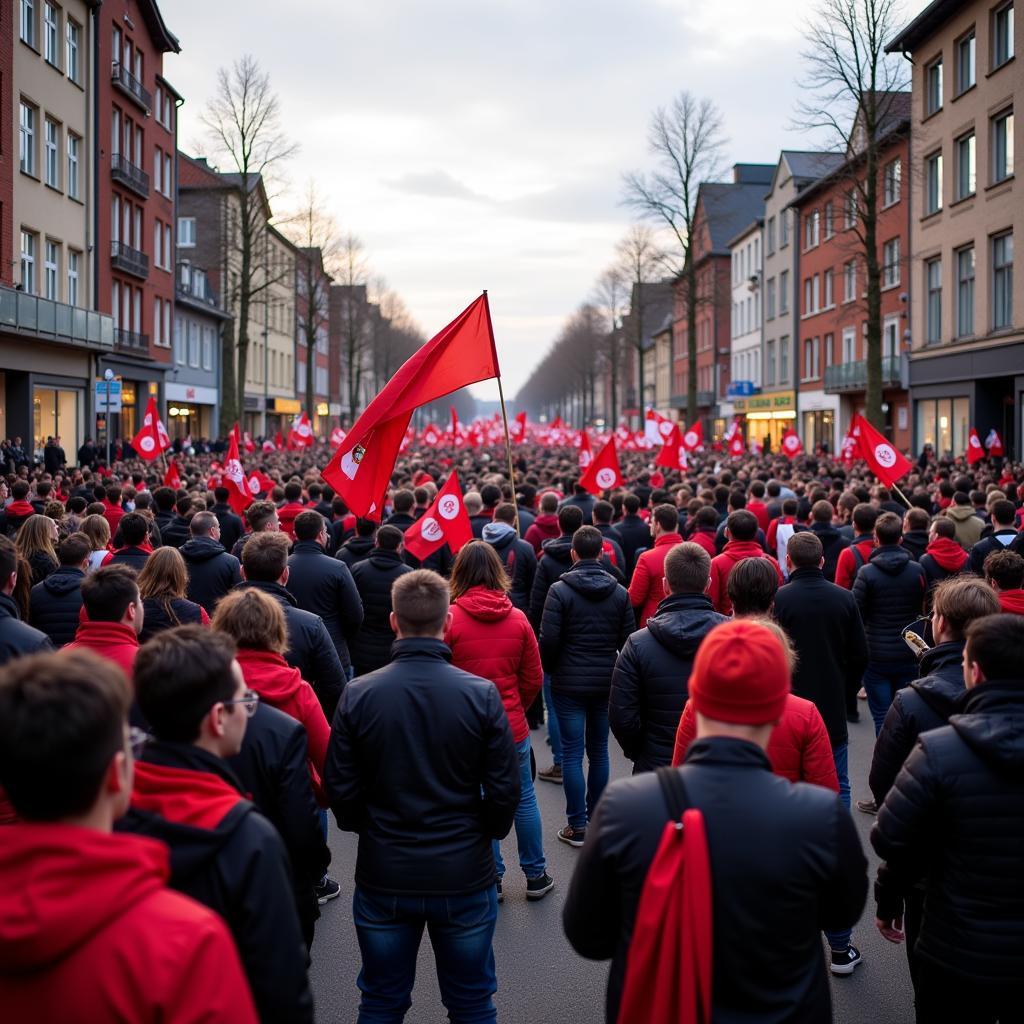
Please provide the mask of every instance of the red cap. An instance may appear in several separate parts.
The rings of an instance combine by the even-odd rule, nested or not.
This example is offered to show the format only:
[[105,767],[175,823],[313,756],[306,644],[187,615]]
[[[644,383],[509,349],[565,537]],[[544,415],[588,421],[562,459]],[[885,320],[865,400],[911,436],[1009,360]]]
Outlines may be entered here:
[[689,683],[689,693],[696,711],[711,719],[734,724],[760,725],[775,722],[782,717],[790,687],[790,671],[786,653],[778,637],[765,625],[746,619],[734,619],[715,628],[705,637],[698,650]]

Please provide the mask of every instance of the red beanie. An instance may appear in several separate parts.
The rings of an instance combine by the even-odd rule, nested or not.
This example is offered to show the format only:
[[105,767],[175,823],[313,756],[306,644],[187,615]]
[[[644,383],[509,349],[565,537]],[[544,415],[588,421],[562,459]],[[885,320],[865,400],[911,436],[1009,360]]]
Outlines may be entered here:
[[689,683],[689,691],[695,711],[715,720],[735,724],[760,725],[778,721],[782,717],[790,687],[790,672],[787,655],[778,637],[765,625],[746,619],[734,619],[715,628],[705,637],[698,650]]

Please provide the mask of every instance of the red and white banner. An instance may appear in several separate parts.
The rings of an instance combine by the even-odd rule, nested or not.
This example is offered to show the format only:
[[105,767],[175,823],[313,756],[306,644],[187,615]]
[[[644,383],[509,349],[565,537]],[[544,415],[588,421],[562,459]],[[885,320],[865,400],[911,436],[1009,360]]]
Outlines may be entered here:
[[985,447],[991,457],[1002,457],[1004,454],[1004,446],[1000,436],[996,429],[992,428],[986,438],[985,443]]
[[241,514],[254,500],[250,492],[247,479],[240,461],[237,435],[233,433],[230,438],[227,456],[222,475],[222,482],[229,492],[228,503],[236,513]]
[[182,484],[176,460],[170,460],[163,482],[164,486],[177,490],[182,489]]
[[580,432],[578,443],[579,451],[578,455],[579,463],[579,467],[583,472],[589,467],[593,459],[593,452],[588,434],[585,430]]
[[345,437],[345,433],[339,426],[335,426],[330,433],[330,444],[336,448],[342,443]]
[[986,457],[985,451],[978,433],[974,427],[970,428],[966,453],[966,457],[969,464],[973,465]]
[[781,442],[781,447],[784,454],[790,458],[794,458],[803,452],[803,446],[800,438],[794,428],[788,428],[784,433]]
[[891,487],[912,469],[912,463],[906,457],[896,450],[892,444],[860,414],[855,414],[851,427],[851,432],[855,430],[858,440],[859,453],[865,460],[872,471],[885,486]]
[[473,538],[472,528],[463,501],[462,491],[458,481],[457,472],[453,470],[445,484],[438,492],[434,501],[422,516],[405,531],[404,548],[421,562],[447,543],[453,554]]
[[292,422],[288,436],[288,449],[298,449],[312,446],[314,442],[313,431],[307,414],[303,411]]
[[171,441],[163,424],[159,417],[158,409],[155,396],[150,396],[141,428],[131,441],[132,446],[140,458],[147,461],[154,460],[163,452],[171,447]]
[[623,479],[619,465],[614,439],[610,439],[594,457],[586,471],[580,479],[580,485],[590,493],[598,494],[622,485]]
[[682,435],[682,443],[686,450],[690,452],[701,450],[704,442],[702,422],[698,420],[693,426],[689,428],[681,427]]

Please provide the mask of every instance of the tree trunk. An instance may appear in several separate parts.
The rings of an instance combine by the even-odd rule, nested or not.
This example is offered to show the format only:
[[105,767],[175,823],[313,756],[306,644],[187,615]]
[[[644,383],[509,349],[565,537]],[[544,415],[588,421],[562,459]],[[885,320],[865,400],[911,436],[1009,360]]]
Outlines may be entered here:
[[252,245],[252,225],[246,197],[243,193],[240,200],[240,220],[242,249],[239,282],[240,293],[239,300],[237,355],[237,367],[235,408],[239,410],[244,408],[244,394],[247,375],[248,350],[250,342],[249,333],[249,312],[251,307],[253,262]]
[[234,320],[226,320],[223,325],[221,335],[221,384],[220,429],[221,436],[226,436],[235,421],[241,419],[241,410],[236,406],[235,367],[235,343]]
[[610,398],[608,414],[608,422],[614,424],[616,420],[617,401],[618,391],[618,367],[619,345],[617,338],[612,341],[611,346]]
[[697,402],[697,271],[692,259],[688,259],[684,272],[686,284],[687,298],[687,425],[692,426],[698,421]]

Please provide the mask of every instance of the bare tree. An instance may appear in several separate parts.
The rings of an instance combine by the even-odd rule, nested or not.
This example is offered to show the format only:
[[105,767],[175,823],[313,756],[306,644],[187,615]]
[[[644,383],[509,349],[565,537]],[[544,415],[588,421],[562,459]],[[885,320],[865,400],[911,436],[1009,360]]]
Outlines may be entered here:
[[230,67],[218,70],[216,90],[200,118],[214,155],[232,168],[236,179],[225,213],[223,291],[236,312],[234,331],[223,331],[221,427],[226,430],[244,407],[244,392],[250,339],[249,310],[269,288],[287,273],[284,261],[278,270],[271,270],[266,233],[270,218],[269,197],[270,182],[276,181],[282,164],[297,152],[297,145],[289,140],[282,127],[279,101],[271,87],[270,78],[252,55],[244,55]]
[[797,107],[797,116],[802,127],[826,130],[848,157],[841,174],[847,181],[850,198],[856,212],[853,227],[858,259],[863,262],[866,278],[866,339],[867,373],[865,407],[869,422],[881,429],[884,424],[882,409],[882,339],[881,290],[883,269],[878,243],[880,160],[884,144],[899,120],[909,82],[902,58],[885,54],[885,43],[894,36],[901,22],[898,0],[821,0],[808,30],[803,58],[808,69],[800,91],[806,98]]
[[716,179],[720,174],[724,140],[721,114],[712,101],[683,90],[668,107],[656,110],[652,118],[648,138],[649,148],[656,159],[656,169],[647,173],[634,171],[624,175],[624,202],[645,216],[661,223],[672,233],[678,245],[677,253],[669,255],[671,269],[682,281],[687,317],[687,416],[689,423],[697,420],[697,356],[696,323],[698,301],[697,270],[693,250],[699,186],[704,182]]
[[609,384],[608,420],[613,424],[617,421],[619,388],[619,371],[622,354],[622,319],[627,309],[629,286],[621,267],[613,265],[605,270],[599,278],[594,290],[594,303],[607,324],[607,333],[599,352],[607,368]]
[[631,290],[628,339],[636,354],[637,380],[637,405],[642,408],[645,400],[645,368],[644,333],[648,326],[646,322],[647,292],[645,286],[656,281],[665,256],[657,242],[653,231],[646,224],[634,224],[617,246],[617,255],[621,269]]
[[354,423],[361,404],[363,382],[366,370],[365,357],[372,339],[371,310],[367,294],[369,271],[363,244],[354,234],[348,233],[340,241],[335,268],[335,279],[344,290],[344,300],[341,306],[341,330],[342,356],[345,373],[350,422]]

